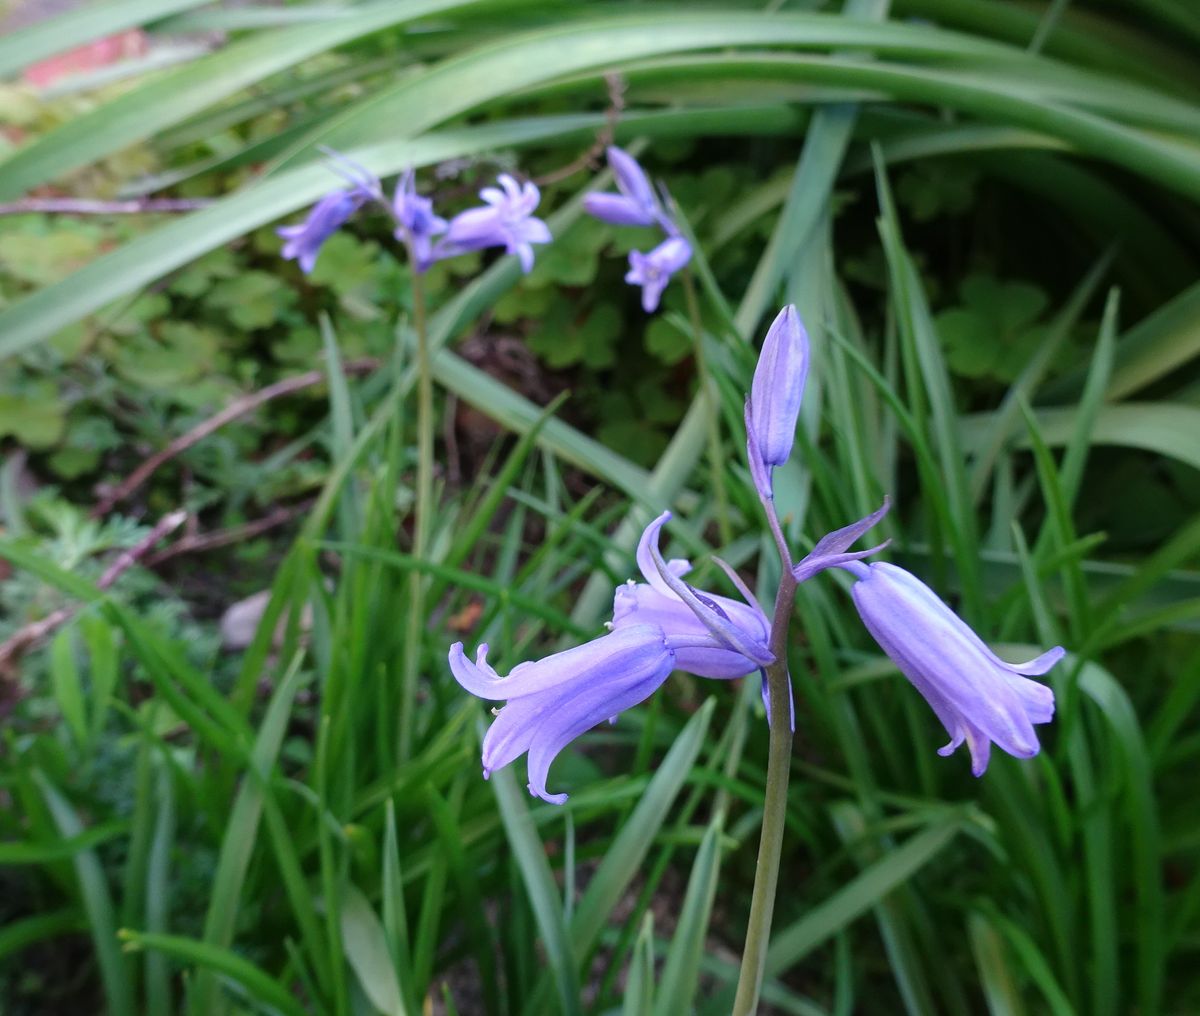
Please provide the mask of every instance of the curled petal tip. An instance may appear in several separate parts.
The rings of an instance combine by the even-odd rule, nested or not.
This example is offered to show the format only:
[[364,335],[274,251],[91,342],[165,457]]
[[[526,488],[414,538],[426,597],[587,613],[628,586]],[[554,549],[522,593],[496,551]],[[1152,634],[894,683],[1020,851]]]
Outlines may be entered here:
[[554,794],[550,794],[544,790],[538,790],[531,784],[527,784],[527,788],[531,796],[545,801],[548,803],[561,806],[569,799],[567,793]]

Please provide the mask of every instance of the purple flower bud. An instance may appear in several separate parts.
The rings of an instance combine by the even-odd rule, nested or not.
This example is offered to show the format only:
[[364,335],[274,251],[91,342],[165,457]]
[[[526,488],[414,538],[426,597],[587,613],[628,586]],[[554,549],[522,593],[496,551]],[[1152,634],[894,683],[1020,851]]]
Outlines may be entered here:
[[691,260],[692,250],[687,241],[681,237],[670,237],[647,254],[639,251],[632,251],[629,255],[630,268],[625,277],[625,282],[642,287],[642,304],[645,311],[650,314],[657,309],[663,292],[672,274],[685,266]]
[[545,222],[531,215],[540,202],[540,193],[536,185],[528,181],[521,185],[509,174],[501,174],[498,178],[499,187],[488,187],[479,192],[486,206],[465,210],[450,221],[445,235],[432,250],[432,258],[440,259],[493,246],[505,246],[507,253],[517,255],[525,274],[532,269],[534,261],[533,245],[551,242],[552,236]]
[[[650,226],[664,223],[665,217],[652,185],[644,171],[633,157],[616,146],[610,146],[607,150],[608,161],[620,193],[595,192],[584,196],[584,207],[587,212],[603,221],[618,225],[639,226]],[[674,233],[674,229],[667,229],[668,233]]]
[[[613,628],[649,623],[663,629],[668,646],[676,653],[676,667],[704,678],[723,679],[741,677],[758,669],[761,663],[732,647],[728,639],[714,636],[709,627],[664,579],[656,563],[662,560],[657,547],[658,535],[662,525],[671,517],[665,513],[645,528],[638,547],[637,562],[646,583],[628,582],[615,590]],[[735,638],[753,646],[754,652],[765,659],[770,652],[764,653],[769,637],[769,622],[757,603],[749,605],[716,594],[692,590],[681,580],[691,569],[690,563],[682,559],[674,559],[661,565],[673,580],[683,585],[710,616],[736,630]]]
[[1050,722],[1054,712],[1053,690],[1024,676],[1044,674],[1064,656],[1063,647],[1055,647],[1025,664],[1011,664],[999,659],[965,623],[923,583],[903,569],[889,564],[852,562],[844,566],[858,578],[851,591],[862,621],[880,646],[928,702],[952,739],[938,754],[948,755],[966,740],[972,759],[972,772],[979,777],[987,768],[992,741],[1010,755],[1026,759],[1039,753],[1039,742],[1032,725]]
[[395,232],[396,238],[410,245],[415,262],[414,267],[419,273],[425,271],[432,262],[431,238],[447,231],[447,221],[433,213],[432,199],[417,194],[415,183],[415,172],[409,168],[398,179],[392,207],[398,226]]
[[546,785],[551,762],[570,742],[598,724],[643,701],[657,690],[675,667],[675,655],[658,626],[642,624],[625,627],[575,648],[539,660],[520,664],[504,679],[487,664],[487,645],[480,645],[475,664],[466,659],[461,642],[453,645],[448,656],[453,675],[467,691],[484,699],[507,701],[488,730],[483,743],[482,761],[485,778],[526,752],[530,793],[556,805],[566,801],[567,794],[549,794]]
[[[790,456],[809,363],[809,346],[807,336],[794,306],[788,305],[776,317],[765,338],[753,379],[749,401],[748,424],[764,474],[769,477],[771,467],[782,465]],[[752,452],[752,472],[755,466]]]
[[652,226],[655,220],[649,216],[641,205],[624,195],[605,192],[593,192],[584,196],[583,205],[585,211],[600,220],[614,225],[629,226]]
[[277,228],[275,233],[285,240],[281,253],[284,259],[295,259],[305,274],[311,273],[321,246],[361,205],[368,196],[358,189],[349,191],[339,190],[327,195],[314,205],[304,223]]

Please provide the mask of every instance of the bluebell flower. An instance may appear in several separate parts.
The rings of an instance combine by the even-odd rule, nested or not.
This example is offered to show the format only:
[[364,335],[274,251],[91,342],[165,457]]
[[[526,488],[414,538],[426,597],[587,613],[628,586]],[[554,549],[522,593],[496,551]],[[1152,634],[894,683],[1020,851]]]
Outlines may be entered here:
[[432,199],[417,194],[415,182],[415,172],[410,169],[402,174],[398,180],[392,204],[392,209],[397,225],[395,235],[397,239],[408,244],[412,250],[415,270],[423,273],[432,262],[432,238],[446,232],[447,220],[434,214]]
[[663,560],[658,548],[659,533],[672,514],[665,512],[645,527],[637,549],[637,562],[645,583],[628,582],[618,587],[614,593],[613,628],[650,623],[662,628],[669,646],[675,651],[677,668],[701,677],[719,679],[737,678],[753,672],[774,659],[768,647],[770,623],[753,596],[732,571],[728,572],[748,602],[742,603],[727,597],[694,589],[682,580],[691,570],[689,561],[682,559]]
[[807,336],[795,307],[788,304],[777,316],[768,331],[757,363],[747,404],[746,420],[749,462],[756,486],[765,498],[772,497],[770,477],[773,468],[786,462],[790,456],[809,363],[809,345]]
[[487,645],[480,645],[474,664],[466,658],[461,642],[450,647],[449,664],[455,677],[465,690],[483,699],[504,702],[483,741],[482,763],[485,778],[527,752],[528,788],[533,795],[554,804],[563,804],[567,794],[549,794],[546,784],[551,763],[569,743],[593,727],[642,702],[660,687],[676,666],[676,653],[669,645],[661,628],[650,623],[620,628],[579,646],[534,662],[521,663],[503,678],[486,662]]
[[625,282],[642,287],[642,306],[647,313],[652,313],[657,309],[663,292],[673,274],[683,268],[692,258],[692,250],[688,242],[682,237],[674,236],[667,239],[647,254],[636,250],[629,253],[629,270],[625,277]]
[[647,175],[634,158],[615,145],[607,148],[607,156],[619,193],[593,192],[584,196],[584,210],[598,219],[616,225],[639,226],[660,225],[673,236],[677,231],[665,214]]
[[860,616],[877,643],[928,702],[952,740],[938,752],[948,756],[965,741],[969,748],[974,776],[981,776],[988,766],[991,742],[1011,755],[1026,759],[1039,753],[1039,743],[1033,725],[1050,722],[1054,713],[1054,694],[1048,686],[1028,679],[1028,675],[1045,675],[1064,655],[1063,647],[1055,647],[1023,665],[1003,662],[930,588],[908,572],[891,564],[851,562],[841,565],[858,578],[851,591]]
[[546,223],[532,214],[540,202],[540,191],[530,180],[521,185],[509,174],[501,174],[498,178],[499,187],[488,187],[479,192],[486,206],[466,210],[450,220],[445,235],[433,248],[432,255],[436,260],[494,246],[501,246],[518,257],[523,271],[527,273],[532,269],[534,261],[533,245],[551,242],[552,236]]
[[277,228],[276,233],[285,241],[281,253],[283,258],[296,260],[304,274],[311,273],[321,246],[370,196],[357,187],[350,190],[339,190],[326,195],[311,209],[307,218],[302,224]]

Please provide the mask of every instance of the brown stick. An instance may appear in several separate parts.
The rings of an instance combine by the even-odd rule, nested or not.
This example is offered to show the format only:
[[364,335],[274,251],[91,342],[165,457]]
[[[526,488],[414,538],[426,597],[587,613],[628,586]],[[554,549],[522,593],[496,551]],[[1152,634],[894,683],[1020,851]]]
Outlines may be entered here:
[[626,87],[624,79],[618,74],[611,73],[605,76],[609,99],[609,104],[606,110],[606,125],[598,131],[592,144],[577,158],[559,169],[550,171],[534,179],[535,184],[543,186],[566,179],[587,168],[594,168],[614,140],[616,126],[625,107],[624,94]]
[[313,505],[313,499],[300,504],[288,506],[279,506],[263,517],[241,525],[208,533],[188,533],[175,542],[147,558],[144,565],[154,567],[181,554],[206,551],[252,538],[286,523],[303,514]]
[[17,214],[42,213],[87,215],[173,213],[187,212],[205,208],[213,203],[213,199],[161,199],[147,198],[119,201],[111,201],[71,198],[25,198],[12,202],[0,203],[0,216]]
[[[326,380],[327,374],[320,369],[281,380],[258,391],[236,399],[219,412],[173,440],[164,448],[149,457],[92,509],[91,516],[97,518],[105,515],[148,480],[157,469],[225,425],[276,398],[302,390]],[[345,362],[342,369],[348,374],[368,373],[378,367],[379,361],[373,358]]]
[[[79,612],[79,606],[62,607],[41,619],[21,628],[0,646],[0,680],[9,677],[14,662],[30,645],[46,636]],[[135,564],[162,538],[182,525],[189,515],[185,510],[177,510],[164,516],[138,544],[122,552],[103,573],[96,584],[98,589],[104,590],[112,586],[121,575]]]

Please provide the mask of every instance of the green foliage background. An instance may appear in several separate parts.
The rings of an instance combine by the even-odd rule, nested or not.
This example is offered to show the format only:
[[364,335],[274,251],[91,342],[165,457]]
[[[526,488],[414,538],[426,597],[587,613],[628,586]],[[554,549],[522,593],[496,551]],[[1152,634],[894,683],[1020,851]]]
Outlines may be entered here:
[[[512,769],[478,779],[478,737],[487,715],[445,672],[448,643],[490,641],[502,669],[599,631],[644,520],[671,506],[677,554],[771,570],[739,446],[741,403],[763,327],[783,301],[796,301],[815,345],[799,452],[778,483],[797,547],[895,497],[893,558],[936,584],[989,641],[1016,655],[1059,641],[1071,652],[1053,676],[1059,713],[1032,763],[1001,757],[975,782],[961,758],[937,759],[937,722],[864,634],[836,577],[802,586],[791,663],[800,705],[783,878],[765,1004],[786,1013],[1189,1013],[1200,1008],[1193,968],[1200,935],[1198,704],[1200,246],[1200,28],[1184,0],[1017,4],[996,0],[684,5],[420,2],[212,9],[179,0],[115,0],[0,39],[0,74],[134,24],[167,41],[201,30],[225,33],[218,49],[122,82],[81,81],[50,98],[4,84],[0,201],[28,194],[212,199],[186,216],[5,216],[0,234],[0,424],[4,637],[68,604],[80,612],[0,679],[0,996],[9,1011],[364,1013],[727,1012],[752,876],[767,747],[757,689],[672,678],[662,694],[564,755],[552,778],[572,793],[564,809],[531,804]],[[382,219],[363,218],[329,242],[308,279],[280,260],[273,225],[297,216],[336,182],[316,146],[333,145],[385,177],[412,165],[457,203],[502,167],[549,175],[585,153],[608,124],[612,72],[625,84],[615,135],[668,184],[701,253],[696,265],[713,404],[697,376],[682,288],[649,320],[622,279],[625,253],[646,239],[579,216],[587,169],[544,188],[555,240],[524,279],[509,259],[464,258],[429,273],[437,379],[447,414],[436,538],[425,560],[408,554],[414,443],[410,282]],[[96,587],[105,567],[177,506],[216,531],[257,519],[282,504],[304,509],[288,529],[125,575],[107,592]],[[205,438],[102,521],[86,517],[93,500],[149,454],[243,394],[317,367],[328,379]],[[244,654],[221,653],[212,618],[235,598],[271,587],[257,639]],[[720,415],[732,539],[718,546],[705,418]],[[410,572],[428,582],[419,671],[402,673]],[[409,680],[419,681],[416,712],[399,708]]]

